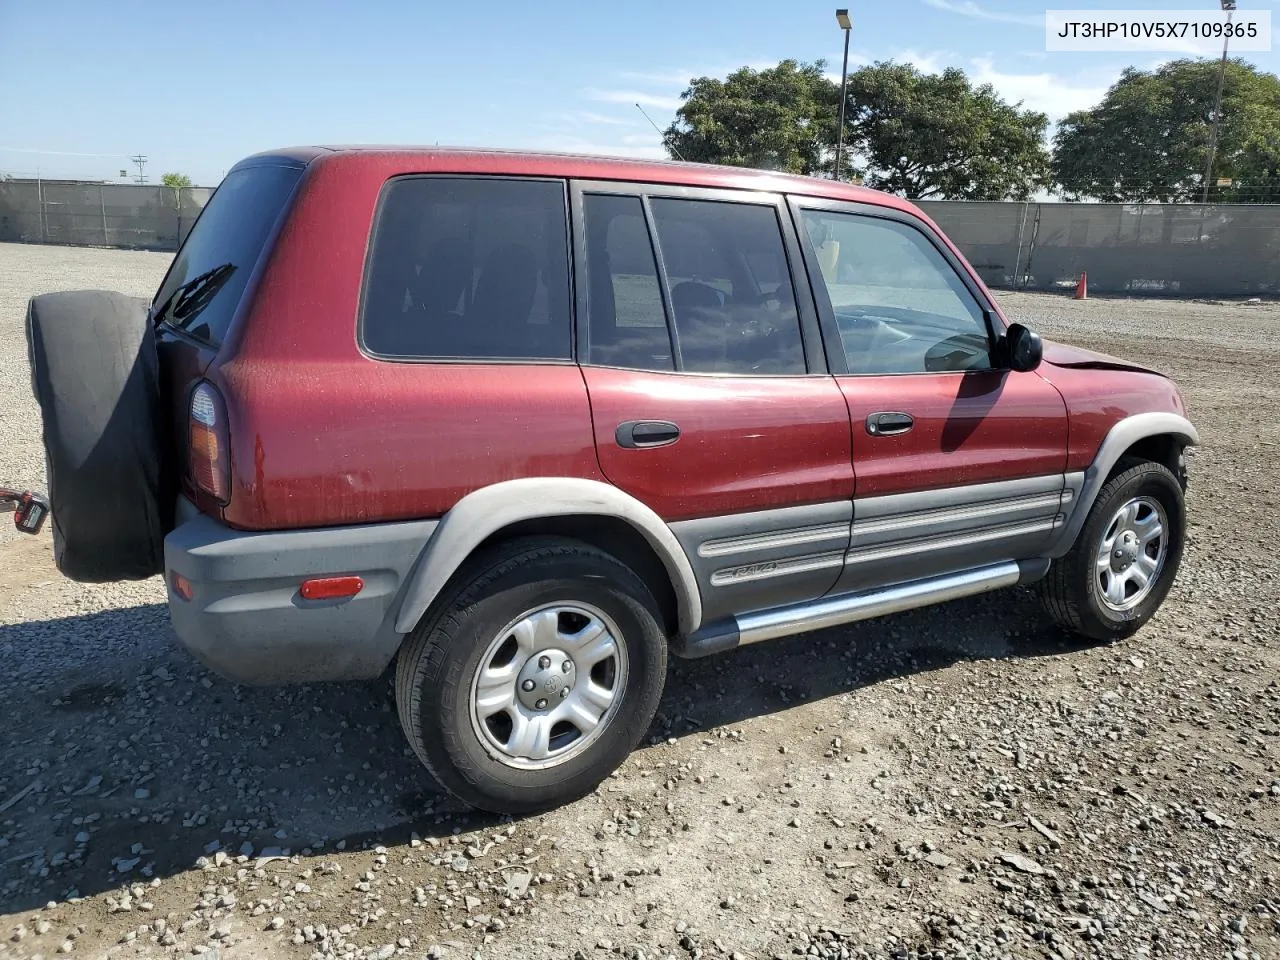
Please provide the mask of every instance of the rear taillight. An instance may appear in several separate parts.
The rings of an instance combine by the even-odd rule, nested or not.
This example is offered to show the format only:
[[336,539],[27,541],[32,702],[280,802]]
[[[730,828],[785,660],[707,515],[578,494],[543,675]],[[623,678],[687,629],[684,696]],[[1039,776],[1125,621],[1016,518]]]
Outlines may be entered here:
[[200,489],[208,493],[221,503],[226,504],[230,498],[230,455],[228,427],[225,406],[217,389],[210,382],[201,382],[193,391],[190,408],[189,443],[189,471],[192,482]]

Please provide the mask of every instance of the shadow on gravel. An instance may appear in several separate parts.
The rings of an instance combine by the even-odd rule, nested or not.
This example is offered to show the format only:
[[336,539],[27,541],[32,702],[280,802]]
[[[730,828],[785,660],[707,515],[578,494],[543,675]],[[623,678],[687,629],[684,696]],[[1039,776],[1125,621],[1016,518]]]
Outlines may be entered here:
[[[388,680],[277,689],[240,687],[215,678],[168,641],[154,605],[44,622],[0,626],[0,650],[47,641],[68,654],[66,669],[46,671],[39,684],[7,683],[3,721],[7,731],[0,753],[0,913],[18,913],[70,895],[86,896],[190,870],[200,856],[293,853],[322,858],[337,849],[408,842],[411,831],[425,838],[496,824],[500,819],[459,809],[437,793],[402,737]],[[700,661],[673,660],[662,705],[650,733],[652,740],[697,733],[901,677],[923,674],[958,662],[991,658],[1050,656],[1082,649],[1082,644],[1042,625],[1030,594],[1015,590],[750,648]],[[100,657],[93,656],[105,634],[130,636],[133,646],[112,643]]]
[[674,661],[652,735],[674,736],[721,727],[898,678],[917,676],[961,662],[1014,657],[1041,657],[1061,655],[1089,648],[1093,642],[1066,633],[1047,623],[1033,594],[1027,589],[1014,589],[745,648],[719,656],[693,661]]

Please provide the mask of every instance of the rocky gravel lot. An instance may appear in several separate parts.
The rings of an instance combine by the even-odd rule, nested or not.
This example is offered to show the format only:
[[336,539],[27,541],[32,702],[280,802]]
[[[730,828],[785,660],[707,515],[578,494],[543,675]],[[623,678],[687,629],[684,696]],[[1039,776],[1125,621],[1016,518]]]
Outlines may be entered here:
[[[561,811],[514,822],[470,814],[440,799],[402,742],[387,681],[279,690],[240,688],[206,673],[171,643],[159,583],[86,587],[58,578],[48,541],[0,533],[0,958],[106,957],[303,958],[771,958],[775,957],[1280,958],[1280,492],[1280,305],[1004,296],[1009,313],[1050,336],[1149,363],[1177,376],[1206,443],[1192,460],[1190,547],[1178,584],[1159,616],[1135,639],[1095,647],[1044,627],[1030,593],[1017,590],[672,666],[665,699],[648,741],[597,794]],[[21,326],[26,297],[38,291],[95,286],[149,294],[168,263],[164,255],[0,245],[0,483],[40,486],[44,475]]]

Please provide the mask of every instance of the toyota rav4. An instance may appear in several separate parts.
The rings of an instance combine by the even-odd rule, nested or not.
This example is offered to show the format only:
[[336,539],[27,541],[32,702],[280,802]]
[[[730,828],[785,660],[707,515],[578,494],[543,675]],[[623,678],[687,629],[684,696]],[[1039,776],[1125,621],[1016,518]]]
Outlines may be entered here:
[[391,148],[305,148],[262,154],[234,166],[209,202],[149,305],[99,291],[35,297],[27,319],[33,383],[43,414],[57,563],[68,577],[99,582],[164,574],[175,635],[204,664],[239,683],[274,684],[378,677],[394,663],[399,718],[414,752],[447,790],[478,807],[519,813],[563,803],[593,790],[640,741],[658,706],[670,653],[692,658],[1019,584],[1034,584],[1060,627],[1103,641],[1130,635],[1154,614],[1172,586],[1184,549],[1184,449],[1198,440],[1173,382],[1130,362],[1051,343],[1007,317],[955,246],[909,201],[838,182],[708,166],[492,151]]

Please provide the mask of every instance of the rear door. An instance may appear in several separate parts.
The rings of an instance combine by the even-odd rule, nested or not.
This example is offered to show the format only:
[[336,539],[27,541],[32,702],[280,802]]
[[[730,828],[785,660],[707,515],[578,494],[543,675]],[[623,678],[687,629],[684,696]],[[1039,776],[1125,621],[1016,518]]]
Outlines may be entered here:
[[578,356],[589,391],[599,463],[608,480],[649,506],[671,525],[696,568],[707,618],[820,596],[836,583],[848,544],[853,482],[848,414],[842,394],[825,367],[813,304],[805,286],[793,284],[792,269],[801,270],[799,249],[782,200],[774,195],[583,181],[574,185],[578,313]]
[[856,489],[852,543],[838,590],[858,590],[1000,561],[1033,558],[1065,518],[1065,507],[1073,494],[1066,481],[1067,415],[1062,396],[1037,372],[1012,372],[1000,360],[998,319],[979,287],[946,245],[921,220],[876,206],[793,200],[833,369],[851,415]]

